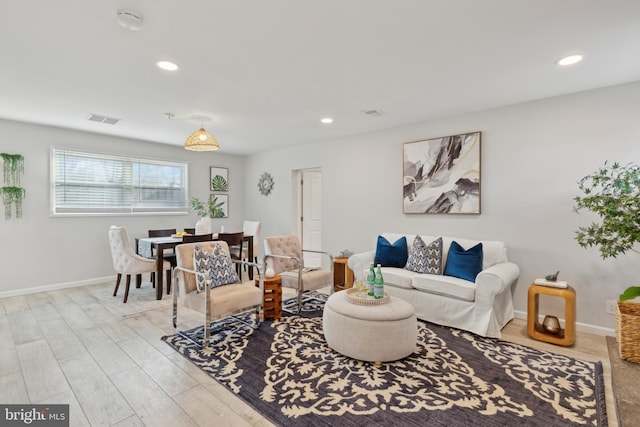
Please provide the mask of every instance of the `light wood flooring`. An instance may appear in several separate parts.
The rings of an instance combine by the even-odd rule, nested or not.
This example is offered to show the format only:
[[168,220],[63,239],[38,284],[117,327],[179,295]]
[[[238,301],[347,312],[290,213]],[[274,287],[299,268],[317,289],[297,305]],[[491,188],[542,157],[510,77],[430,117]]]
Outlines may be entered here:
[[[171,320],[170,297],[165,296],[162,301],[156,301],[149,282],[144,282],[141,289],[131,288],[128,304],[122,304],[123,286],[116,297],[112,297],[114,282],[0,299],[0,403],[69,403],[71,426],[269,426],[273,425],[248,405],[189,362],[163,342],[160,337],[174,332]],[[576,346],[565,348],[528,339],[525,321],[516,319],[503,329],[503,339],[586,360],[603,361],[605,377],[609,426],[618,426],[611,384],[611,374],[605,337],[578,332]],[[181,327],[196,326],[197,320],[192,316],[181,316]]]

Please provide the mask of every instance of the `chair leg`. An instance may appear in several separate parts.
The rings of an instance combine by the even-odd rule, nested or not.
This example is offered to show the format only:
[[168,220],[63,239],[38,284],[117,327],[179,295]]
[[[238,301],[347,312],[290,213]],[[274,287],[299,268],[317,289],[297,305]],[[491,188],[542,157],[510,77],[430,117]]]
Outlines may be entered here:
[[156,286],[155,273],[153,272],[151,273],[150,274],[150,280],[152,283],[153,288],[157,287]]
[[175,329],[177,329],[177,296],[175,295],[173,295],[173,307],[172,320],[174,328]]
[[113,294],[114,298],[117,294],[118,289],[121,281],[122,275],[123,274],[118,273],[117,275],[117,279],[115,289]]
[[205,320],[204,325],[203,336],[201,344],[201,348],[204,349],[208,348],[208,345],[210,337],[211,320],[209,314],[208,310],[205,314]]
[[166,292],[168,296],[171,292],[171,269],[168,269],[166,273]]
[[126,279],[126,285],[124,297],[124,303],[126,303],[128,298],[129,288],[130,290],[131,275],[127,274]]

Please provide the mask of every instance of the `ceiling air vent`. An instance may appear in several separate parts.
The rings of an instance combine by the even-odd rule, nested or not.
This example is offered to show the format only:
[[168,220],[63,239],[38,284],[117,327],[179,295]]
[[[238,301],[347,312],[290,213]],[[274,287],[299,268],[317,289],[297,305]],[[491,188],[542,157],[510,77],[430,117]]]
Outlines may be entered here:
[[90,121],[108,124],[113,125],[117,124],[122,119],[100,115],[94,114],[90,114],[87,118],[88,121]]
[[384,113],[382,111],[375,109],[366,109],[362,111],[363,114],[374,117],[380,116]]

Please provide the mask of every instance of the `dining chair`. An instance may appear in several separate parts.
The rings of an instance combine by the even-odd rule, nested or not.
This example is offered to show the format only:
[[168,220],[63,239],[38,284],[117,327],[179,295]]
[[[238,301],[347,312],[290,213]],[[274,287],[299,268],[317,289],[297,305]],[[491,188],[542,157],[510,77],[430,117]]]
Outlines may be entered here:
[[[243,224],[243,232],[245,236],[253,236],[253,251],[254,259],[253,261],[257,263],[260,246],[260,242],[261,224],[259,221],[249,221],[245,220]],[[247,242],[243,245],[242,254],[242,258],[247,260],[248,254]]]
[[[177,233],[176,228],[172,229],[158,229],[148,230],[148,238],[159,237],[168,237]],[[172,267],[176,265],[175,252],[173,248],[164,250],[163,258],[171,263]],[[153,285],[155,288],[155,274],[153,271],[150,276]],[[156,255],[153,253],[151,254],[154,256]]]
[[[242,260],[242,252],[244,232],[237,232],[235,233],[218,233],[217,240],[226,242],[229,249],[229,253],[232,259],[238,261]],[[242,277],[242,264],[236,262],[236,271],[239,277]]]
[[[333,257],[329,252],[312,250],[302,249],[299,238],[293,235],[268,237],[264,239],[265,251],[264,262],[265,272],[281,276],[283,287],[293,288],[297,290],[297,313],[301,312],[303,303],[315,299],[311,296],[304,294],[310,291],[329,286],[333,294]],[[328,257],[330,270],[322,268],[305,268],[303,252],[320,254]],[[286,306],[282,308],[286,311],[291,311]]]
[[[127,302],[130,287],[131,275],[135,275],[154,272],[156,271],[156,261],[152,259],[142,257],[136,254],[133,250],[125,227],[115,226],[109,227],[109,239],[114,269],[117,273],[117,279],[113,296],[116,297],[123,273],[126,277],[126,285],[124,297],[124,303]],[[166,271],[167,283],[170,287],[171,279],[171,265],[168,261],[164,261],[163,268]]]
[[212,241],[213,239],[213,235],[214,234],[210,233],[209,234],[193,235],[186,235],[182,237],[183,241],[183,243],[192,243],[199,242]]
[[195,235],[195,228],[184,228],[184,232],[189,233],[187,234]]
[[[257,268],[259,276],[258,287],[252,282],[242,283],[229,283],[239,281],[236,276],[235,281],[232,276],[234,269],[229,265],[235,262],[231,260],[228,254],[228,247],[224,241],[211,241],[205,242],[181,244],[176,247],[177,265],[174,269],[173,313],[172,318],[174,327],[181,336],[199,345],[203,348],[207,347],[211,331],[211,322],[220,319],[251,310],[255,310],[256,329],[263,320],[263,300],[264,276],[261,267],[254,263],[249,263],[252,268]],[[193,337],[185,332],[177,330],[178,316],[178,306],[199,312],[204,316],[204,329],[201,337]],[[247,261],[237,261],[241,263],[248,263]],[[200,250],[196,252],[196,245]]]

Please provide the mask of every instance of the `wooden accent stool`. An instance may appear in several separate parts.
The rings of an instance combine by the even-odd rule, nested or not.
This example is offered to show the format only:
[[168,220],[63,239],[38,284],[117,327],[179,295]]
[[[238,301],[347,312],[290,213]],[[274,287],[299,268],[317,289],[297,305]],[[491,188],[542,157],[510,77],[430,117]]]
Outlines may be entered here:
[[[264,277],[264,293],[263,302],[264,316],[265,320],[268,319],[276,320],[281,318],[282,314],[282,280],[280,275],[276,275],[273,277]],[[255,280],[256,286],[259,286],[259,276]]]
[[348,258],[342,257],[334,257],[333,261],[334,279],[334,291],[338,291],[350,288],[353,286],[354,280],[354,273],[348,266]]
[[[528,293],[527,330],[530,337],[537,340],[563,346],[570,346],[574,344],[575,340],[576,300],[576,294],[575,289],[570,286],[566,288],[558,288],[532,284],[529,288]],[[539,321],[539,295],[546,295],[560,297],[565,300],[565,328],[554,334],[545,331]]]

